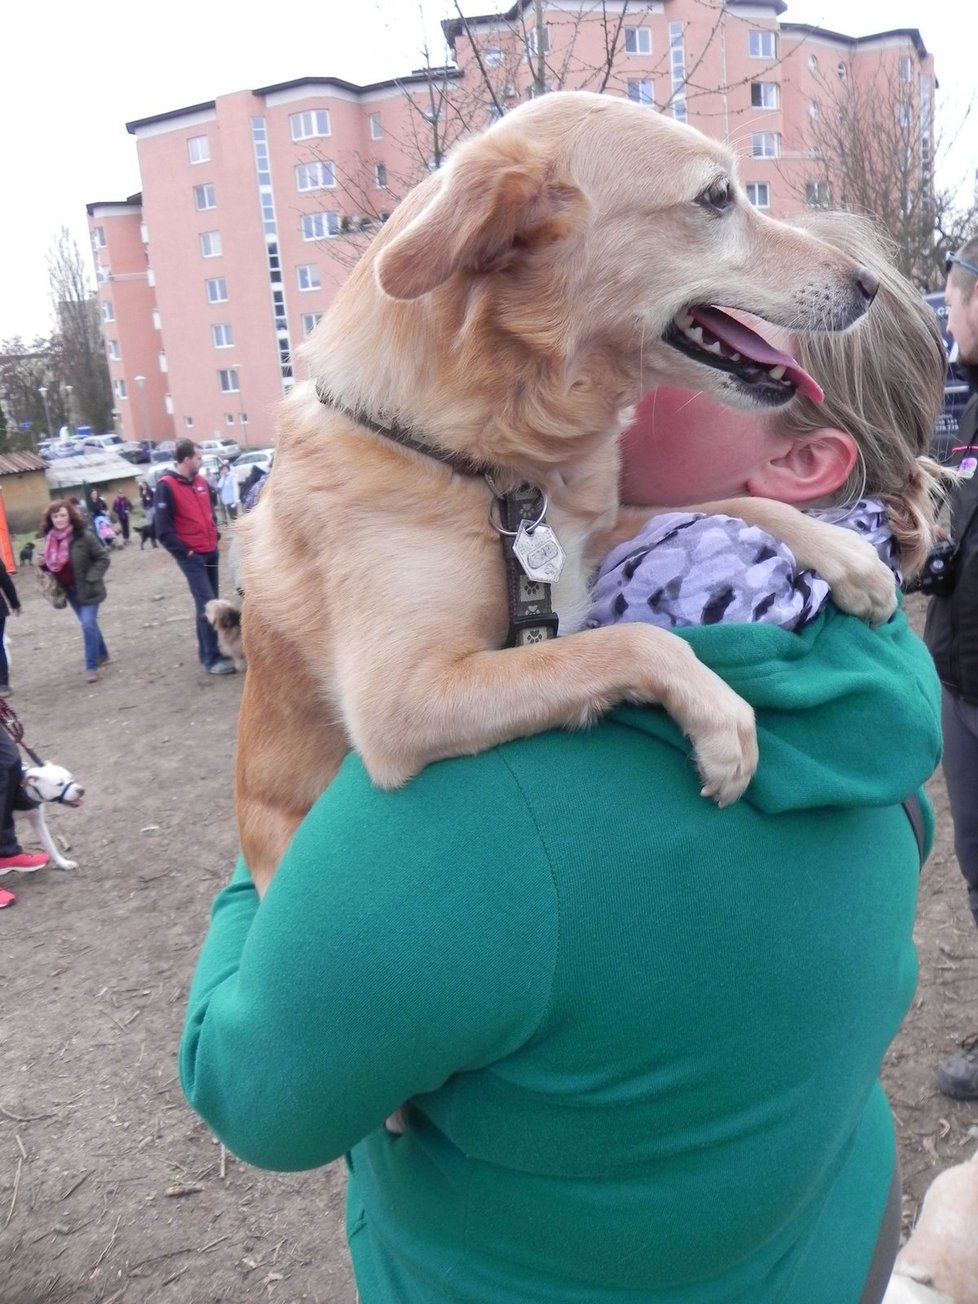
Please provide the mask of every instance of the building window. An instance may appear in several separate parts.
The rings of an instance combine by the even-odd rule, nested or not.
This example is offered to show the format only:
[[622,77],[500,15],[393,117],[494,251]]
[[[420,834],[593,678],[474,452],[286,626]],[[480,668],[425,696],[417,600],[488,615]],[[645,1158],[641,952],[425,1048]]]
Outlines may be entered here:
[[300,291],[317,290],[321,287],[318,264],[298,265],[297,270],[298,287]]
[[848,72],[847,66],[844,62],[840,61],[837,66],[836,72],[840,81],[844,82],[847,80]]
[[239,392],[239,377],[237,368],[221,369],[218,373],[220,389],[222,393],[232,393]]
[[550,53],[550,43],[549,30],[547,26],[531,28],[528,33],[526,46],[528,55],[533,56],[540,54],[546,55]]
[[805,190],[805,198],[806,208],[828,209],[832,207],[831,186],[827,180],[806,183]]
[[121,348],[118,340],[110,340],[108,343],[108,355],[110,360],[115,361],[121,360]]
[[212,337],[214,347],[219,349],[233,347],[233,334],[231,324],[226,323],[212,324]]
[[780,154],[779,145],[779,136],[776,132],[752,133],[751,155],[755,158],[778,158]]
[[684,25],[682,21],[669,22],[670,77],[672,114],[677,121],[687,122]]
[[92,232],[92,241],[93,249],[97,250],[106,247],[106,240],[103,226],[96,226]]
[[751,30],[749,34],[749,57],[773,60],[777,58],[777,41],[775,32],[763,30]]
[[155,287],[155,274],[152,267],[148,265],[146,272],[147,285],[150,287]]
[[222,252],[221,239],[219,231],[201,232],[199,238],[202,256],[206,258],[220,256]]
[[817,57],[813,54],[808,57],[807,65],[811,74],[816,74],[819,66]]
[[897,114],[899,127],[904,129],[910,127],[912,119],[911,106],[909,102],[905,100],[901,100],[898,105],[898,109]]
[[341,229],[341,221],[339,213],[323,211],[315,213],[302,215],[300,223],[303,241],[314,241],[338,235]]
[[233,413],[225,413],[225,424],[228,426],[233,426],[235,423],[235,417]]
[[127,398],[126,381],[121,378],[116,378],[113,383],[114,392],[117,399],[123,400]]
[[154,329],[158,331],[161,330],[161,315],[158,309],[153,309],[151,316],[152,325]]
[[810,101],[808,110],[809,116],[812,121],[818,119],[820,111],[819,104],[815,101]]
[[330,161],[316,161],[316,162],[300,164],[295,167],[296,185],[300,192],[323,188],[335,188],[334,164]]
[[115,321],[114,305],[108,301],[102,301],[101,307],[102,313],[102,318],[104,322],[111,322]]
[[374,167],[375,187],[382,189],[387,189],[388,182],[386,165],[382,162],[377,162]]
[[215,186],[210,183],[193,187],[194,206],[197,211],[205,211],[216,207]]
[[322,109],[293,114],[289,116],[291,139],[295,141],[318,137],[326,137],[331,134],[329,114],[328,110]]
[[624,27],[625,53],[635,55],[649,55],[652,51],[651,29],[644,27]]
[[746,191],[749,202],[756,208],[767,209],[770,207],[770,188],[768,183],[760,183],[750,182],[746,184]]
[[213,304],[227,301],[228,297],[225,277],[208,279],[205,283],[208,302]]
[[303,335],[307,336],[311,334],[322,318],[323,314],[322,312],[303,314],[301,318],[301,324]]
[[192,165],[210,161],[209,143],[207,135],[202,135],[188,138],[187,143],[189,161]]
[[653,86],[651,80],[645,79],[628,79],[626,83],[626,93],[629,100],[639,104],[652,107],[654,103],[653,96]]
[[381,117],[380,113],[373,113],[368,117],[369,135],[370,140],[380,140],[383,136]]
[[160,372],[165,374],[168,370],[167,358],[165,352],[161,351],[158,354],[158,363]]
[[899,79],[901,83],[909,84],[912,79],[912,59],[908,56],[902,56],[899,61]]
[[184,416],[184,423],[186,429],[192,429],[194,424],[193,417],[191,416]]
[[769,109],[773,110],[778,108],[778,84],[769,82],[751,82],[751,106],[756,109]]

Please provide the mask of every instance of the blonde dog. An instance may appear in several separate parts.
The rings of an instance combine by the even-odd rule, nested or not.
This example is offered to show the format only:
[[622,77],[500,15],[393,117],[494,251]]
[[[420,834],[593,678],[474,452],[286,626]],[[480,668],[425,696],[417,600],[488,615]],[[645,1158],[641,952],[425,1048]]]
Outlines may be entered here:
[[977,1154],[969,1160],[943,1171],[932,1182],[925,1196],[916,1226],[897,1258],[883,1304],[978,1304],[978,1158]]
[[[463,145],[401,204],[353,272],[302,353],[311,380],[298,384],[282,404],[274,469],[257,507],[241,523],[244,651],[248,667],[239,720],[236,793],[241,847],[260,891],[265,889],[289,836],[353,747],[376,784],[394,788],[438,758],[477,752],[509,739],[559,726],[580,727],[623,700],[662,704],[690,738],[705,793],[723,804],[739,797],[757,764],[752,711],[679,640],[640,623],[574,634],[597,558],[634,528],[617,510],[618,436],[638,395],[661,381],[712,392],[734,406],[776,406],[815,384],[793,361],[710,305],[736,307],[793,331],[845,329],[865,311],[878,287],[847,255],[750,207],[726,148],[671,119],[609,96],[561,92],[524,105]],[[537,489],[566,561],[550,592],[565,637],[505,649],[510,616],[496,511],[499,497],[526,483]],[[894,605],[892,577],[865,542],[776,504],[754,503],[749,514],[785,538],[804,565],[817,559],[841,606],[877,620]]]

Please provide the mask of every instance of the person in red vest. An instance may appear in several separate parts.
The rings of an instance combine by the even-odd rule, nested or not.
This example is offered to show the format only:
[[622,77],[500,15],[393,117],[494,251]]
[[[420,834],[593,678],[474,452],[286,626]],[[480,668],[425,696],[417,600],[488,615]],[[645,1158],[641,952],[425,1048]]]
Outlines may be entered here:
[[188,583],[195,606],[199,660],[209,674],[222,675],[235,674],[234,664],[220,653],[215,632],[205,616],[206,603],[219,596],[219,568],[218,535],[210,488],[200,472],[201,453],[191,439],[181,439],[175,446],[175,469],[163,473],[157,484],[155,498],[155,525],[157,538],[175,558]]

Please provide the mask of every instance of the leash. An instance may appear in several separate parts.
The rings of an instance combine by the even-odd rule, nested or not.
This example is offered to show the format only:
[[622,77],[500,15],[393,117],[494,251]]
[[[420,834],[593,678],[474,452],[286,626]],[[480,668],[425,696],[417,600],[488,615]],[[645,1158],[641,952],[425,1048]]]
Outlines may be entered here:
[[5,698],[0,698],[0,725],[11,738],[16,745],[22,748],[36,765],[44,765],[43,761],[23,740],[24,731],[22,725],[13,709]]
[[494,466],[425,442],[397,423],[386,425],[357,409],[350,409],[333,397],[324,381],[316,382],[316,392],[320,403],[341,413],[350,420],[409,449],[441,462],[457,473],[472,478],[484,478],[494,496],[489,511],[490,523],[500,536],[506,575],[509,621],[505,648],[541,643],[557,636],[559,620],[551,605],[551,587],[558,579],[563,565],[564,555],[555,533],[545,522],[548,498],[539,488],[526,484],[504,495],[497,490],[492,477],[500,472]]

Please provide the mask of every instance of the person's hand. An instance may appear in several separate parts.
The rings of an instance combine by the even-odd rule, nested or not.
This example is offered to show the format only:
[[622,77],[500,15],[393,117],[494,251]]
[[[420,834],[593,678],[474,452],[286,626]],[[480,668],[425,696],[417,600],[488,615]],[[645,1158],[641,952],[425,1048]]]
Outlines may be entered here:
[[13,609],[13,613],[16,617],[20,617],[21,613],[21,607],[17,607]]

